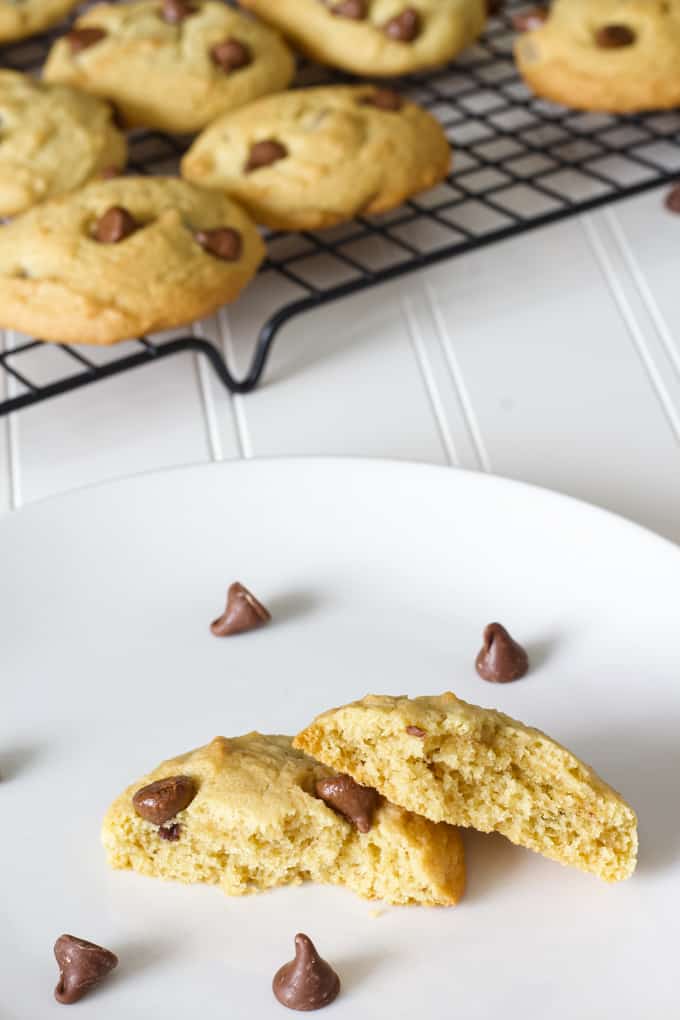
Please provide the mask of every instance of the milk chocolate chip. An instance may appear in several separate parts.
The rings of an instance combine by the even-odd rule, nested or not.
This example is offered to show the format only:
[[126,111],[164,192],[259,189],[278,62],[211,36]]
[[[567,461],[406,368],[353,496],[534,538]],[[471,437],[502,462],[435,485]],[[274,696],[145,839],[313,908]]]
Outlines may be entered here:
[[103,244],[113,244],[118,243],[133,234],[138,228],[138,224],[129,212],[123,207],[114,206],[110,208],[97,222],[94,233],[95,240]]
[[94,45],[104,39],[108,33],[104,30],[96,27],[85,27],[73,29],[66,36],[72,54],[76,54]]
[[302,1011],[311,1011],[323,1008],[333,1002],[340,990],[340,981],[338,976],[329,964],[319,956],[313,943],[307,935],[300,933],[295,936],[295,959],[284,965],[275,974],[272,984],[274,995],[281,1004],[291,1009]]
[[344,774],[316,781],[316,792],[318,797],[343,816],[362,833],[367,833],[371,829],[373,821],[373,815],[378,803],[379,795],[375,789],[358,784],[348,775]]
[[251,147],[248,160],[245,167],[245,171],[249,173],[263,167],[266,167],[284,158],[288,155],[287,149],[280,143],[275,140],[270,139],[261,141],[256,143]]
[[246,44],[232,38],[228,38],[212,47],[210,53],[213,63],[227,73],[236,70],[243,68],[251,64],[253,59],[250,47]]
[[187,0],[163,0],[161,12],[163,20],[170,24],[178,24],[196,12],[196,7],[192,4],[185,1]]
[[421,21],[420,14],[413,8],[406,8],[398,15],[389,20],[384,26],[384,31],[387,36],[394,41],[407,43],[415,40],[420,33],[421,25]]
[[173,818],[190,804],[196,795],[196,787],[194,781],[188,776],[179,775],[165,778],[154,782],[138,790],[133,797],[133,807],[138,816],[158,826],[162,826]]
[[236,261],[241,257],[243,247],[241,233],[231,228],[215,228],[217,229],[197,231],[194,236],[196,241],[203,249],[216,257],[226,261]]
[[226,607],[224,613],[210,624],[210,628],[213,634],[220,637],[246,632],[266,624],[271,618],[269,611],[239,582],[233,582],[228,589]]
[[680,183],[678,183],[668,192],[665,198],[665,205],[668,210],[673,213],[680,214]]
[[115,954],[93,943],[65,934],[59,937],[54,946],[54,954],[60,969],[59,979],[54,994],[57,1001],[63,1004],[74,1004],[91,988],[96,985],[118,965],[118,959]]
[[500,623],[491,623],[485,628],[483,636],[483,645],[476,659],[476,669],[481,678],[491,682],[504,683],[519,679],[527,673],[529,666],[528,655],[522,646],[515,642],[506,629]]
[[406,733],[415,737],[424,738],[426,735],[426,731],[419,727],[414,725],[410,725],[406,727]]
[[370,105],[385,111],[398,111],[402,108],[403,102],[402,97],[395,91],[388,89],[378,89],[372,94],[364,97],[361,101],[363,105]]
[[547,9],[540,7],[536,7],[519,12],[513,16],[512,22],[516,31],[522,32],[532,31],[542,26],[546,21],[548,17],[548,13]]
[[160,826],[158,832],[160,838],[165,841],[174,842],[179,840],[181,833],[181,826],[178,822],[168,826]]
[[628,27],[624,25],[614,24],[604,26],[597,30],[595,36],[595,40],[598,47],[607,49],[614,48],[620,48],[628,46],[635,42],[635,33]]
[[353,20],[361,20],[365,19],[367,13],[366,0],[341,0],[341,2],[335,4],[331,9],[331,13],[336,16],[347,18]]

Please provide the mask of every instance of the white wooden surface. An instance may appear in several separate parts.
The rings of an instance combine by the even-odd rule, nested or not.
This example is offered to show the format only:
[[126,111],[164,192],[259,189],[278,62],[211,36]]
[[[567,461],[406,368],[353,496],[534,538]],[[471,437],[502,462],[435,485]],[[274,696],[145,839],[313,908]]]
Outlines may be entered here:
[[[493,247],[295,319],[279,336],[263,387],[246,397],[230,397],[192,356],[176,358],[76,392],[0,420],[0,510],[8,510],[77,487],[142,471],[212,459],[309,454],[359,455],[416,460],[493,472],[538,483],[605,506],[680,542],[680,323],[679,282],[680,218],[665,212],[659,190],[612,207]],[[223,346],[232,367],[243,372],[265,310],[282,301],[281,285],[261,279],[257,302],[238,305],[196,328]],[[42,351],[33,366],[37,374],[52,369]],[[46,356],[54,363],[62,356],[56,349]]]

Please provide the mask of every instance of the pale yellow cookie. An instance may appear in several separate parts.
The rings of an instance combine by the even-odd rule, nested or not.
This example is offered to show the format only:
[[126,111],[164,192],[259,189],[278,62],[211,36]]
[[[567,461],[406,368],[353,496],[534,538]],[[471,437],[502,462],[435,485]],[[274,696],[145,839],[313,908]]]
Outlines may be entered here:
[[305,54],[318,62],[367,76],[398,76],[447,63],[479,36],[486,22],[486,0],[240,0],[241,5],[278,28]]
[[258,222],[280,229],[314,229],[339,223],[362,213],[381,213],[401,204],[409,197],[435,185],[448,173],[451,161],[450,146],[439,123],[425,110],[393,93],[370,86],[325,86],[291,91],[268,97],[220,118],[199,137],[181,163],[184,177],[204,187],[223,190],[239,200]]
[[18,72],[0,69],[0,217],[14,215],[47,198],[67,192],[104,173],[115,174],[125,166],[127,154],[125,136],[114,126],[112,106],[67,86],[46,85]]
[[543,25],[520,36],[514,47],[519,70],[528,85],[536,94],[564,105],[586,110],[624,113],[680,106],[680,0],[555,0],[548,19]]
[[75,30],[54,44],[43,72],[48,81],[64,82],[113,101],[128,126],[145,126],[176,133],[197,132],[223,112],[240,106],[262,95],[285,88],[294,75],[294,58],[277,32],[215,0],[192,0],[178,5],[178,0],[142,0],[133,3],[99,4],[86,11],[75,23]]
[[40,32],[58,22],[72,9],[77,6],[79,0],[0,0],[0,43],[22,39]]
[[502,833],[508,839],[565,865],[574,866],[611,882],[630,877],[636,865],[637,842],[636,813],[589,767],[548,736],[497,711],[473,706],[448,693],[436,697],[372,696],[321,715],[296,737],[293,744],[331,767],[351,775],[357,782],[372,786],[392,801],[435,821]]
[[0,326],[54,341],[106,344],[197,320],[235,298],[254,274],[265,252],[256,228],[242,210],[225,196],[209,194],[181,180],[161,178],[121,178],[87,185],[79,191],[42,203],[0,228]]
[[[111,806],[104,821],[103,838],[110,866],[189,883],[203,882],[218,885],[229,895],[241,895],[305,881],[344,885],[365,898],[378,898],[396,904],[454,905],[462,895],[464,884],[464,860],[460,834],[451,826],[432,823],[383,801],[376,809],[370,830],[362,833],[315,794],[315,783],[333,773],[291,746],[290,737],[252,733],[236,738],[217,737],[208,745],[166,762],[130,786]],[[148,784],[173,776],[187,777],[195,795],[184,809],[163,823],[165,831],[136,813],[132,796]]]

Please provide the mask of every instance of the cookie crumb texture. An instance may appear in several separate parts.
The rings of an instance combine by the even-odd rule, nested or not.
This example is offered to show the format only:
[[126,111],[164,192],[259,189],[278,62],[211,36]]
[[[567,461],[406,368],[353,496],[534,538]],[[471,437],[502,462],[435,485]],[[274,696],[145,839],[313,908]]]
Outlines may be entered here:
[[0,43],[17,40],[31,36],[58,22],[78,4],[79,0],[0,0]]
[[680,0],[555,0],[544,24],[518,38],[515,45],[515,55],[520,72],[531,89],[538,95],[569,107],[614,113],[626,113],[680,106]]
[[[76,22],[77,31],[98,29],[105,33],[100,40],[83,48],[73,47],[67,36],[55,42],[43,71],[46,80],[66,83],[114,101],[128,127],[143,126],[178,133],[196,132],[225,111],[242,105],[260,96],[285,88],[292,79],[295,67],[291,52],[276,31],[214,0],[192,0],[192,13],[178,21],[166,20],[160,0],[143,0],[137,3],[99,4],[85,12]],[[221,56],[226,45],[235,50],[237,46],[248,56],[246,62],[228,61]]]
[[[0,327],[14,329],[46,340],[105,344],[184,324],[208,315],[225,303],[234,300],[255,273],[265,251],[257,229],[243,211],[225,196],[210,194],[180,180],[161,178],[122,178],[90,184],[79,191],[37,206],[0,228]],[[225,227],[237,230],[243,240],[240,255],[236,261],[225,261],[204,250],[195,237],[196,232]],[[104,244],[95,238],[100,219],[112,208],[122,208],[135,220],[135,232],[116,243]]]
[[[464,891],[464,859],[459,831],[447,824],[435,824],[383,801],[370,831],[363,835],[314,795],[315,783],[332,772],[292,747],[291,737],[250,734],[236,738],[217,737],[208,745],[165,763],[127,789],[110,807],[103,825],[103,841],[110,865],[164,879],[219,885],[228,895],[243,895],[307,880],[345,886],[367,899],[382,899],[395,904],[455,905]],[[198,792],[189,806],[175,817],[182,830],[177,842],[161,841],[157,827],[136,815],[131,797],[142,786],[178,772],[192,777]]]
[[283,32],[298,49],[313,60],[358,74],[374,76],[395,76],[445,64],[479,36],[486,22],[486,0],[353,0],[244,0],[240,4]]
[[105,171],[124,168],[127,151],[125,137],[114,125],[111,105],[67,86],[44,84],[18,72],[0,69],[0,216],[13,216],[48,198],[75,189]]
[[[218,118],[197,140],[182,161],[182,176],[206,188],[224,190],[244,205],[256,220],[274,229],[315,229],[331,226],[361,214],[378,214],[398,206],[410,196],[434,186],[448,174],[452,150],[440,125],[430,114],[412,102],[403,101],[398,110],[385,110],[371,102],[378,90],[371,86],[328,86],[293,91],[268,97]],[[254,167],[251,156],[265,142],[277,142],[277,159]]]
[[[353,776],[358,782],[372,786],[395,803],[435,821],[443,821],[487,832],[498,831],[515,843],[612,882],[628,878],[635,869],[637,849],[637,819],[631,807],[588,766],[543,733],[494,710],[477,707],[448,694],[419,698],[372,696],[321,715],[295,738],[294,744],[330,766]],[[415,726],[425,731],[425,738],[411,736],[406,730]]]

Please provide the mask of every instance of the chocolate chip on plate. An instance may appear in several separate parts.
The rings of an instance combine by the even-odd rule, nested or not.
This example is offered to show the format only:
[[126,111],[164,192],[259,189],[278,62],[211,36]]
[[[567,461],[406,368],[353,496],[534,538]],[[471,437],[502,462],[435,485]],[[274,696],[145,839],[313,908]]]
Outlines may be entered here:
[[161,12],[163,20],[171,24],[178,24],[196,12],[196,7],[185,0],[163,0]]
[[232,38],[228,38],[213,46],[210,51],[211,58],[214,64],[226,72],[238,70],[251,64],[253,59],[252,52],[248,45]]
[[542,26],[546,21],[548,17],[548,12],[546,8],[540,7],[536,7],[521,11],[514,15],[512,21],[514,29],[519,32],[523,32],[532,31]]
[[228,589],[226,607],[224,613],[210,624],[211,632],[217,637],[229,636],[249,631],[265,624],[271,620],[271,613],[239,582],[233,582]]
[[230,228],[217,228],[210,230],[201,230],[196,232],[194,236],[197,243],[207,252],[225,261],[236,261],[241,257],[243,247],[241,234],[237,230]]
[[342,815],[362,833],[367,833],[372,828],[373,816],[379,800],[379,795],[375,789],[358,784],[352,777],[344,774],[316,781],[316,795],[333,809]]
[[96,44],[105,38],[107,33],[104,29],[93,27],[83,27],[74,29],[67,33],[66,38],[72,54],[76,54]]
[[354,20],[362,20],[366,18],[367,12],[366,0],[341,0],[341,2],[335,4],[331,9],[331,13],[336,16]]
[[595,41],[598,47],[606,49],[612,49],[626,47],[634,43],[636,38],[634,31],[627,26],[618,24],[612,24],[601,27],[595,34]]
[[131,214],[123,207],[115,206],[108,209],[97,222],[94,233],[95,240],[103,244],[116,244],[133,234],[138,228],[138,224]]
[[361,101],[363,105],[370,105],[385,111],[399,111],[403,105],[403,99],[398,93],[390,89],[377,89],[375,92],[364,97]]
[[64,933],[55,941],[54,954],[60,969],[59,979],[54,994],[57,1001],[63,1004],[74,1004],[91,988],[96,985],[116,967],[119,961],[116,955],[104,948],[92,943]]
[[273,139],[268,139],[253,144],[250,150],[249,157],[244,170],[249,173],[261,168],[269,166],[287,156],[288,152],[284,145]]
[[167,777],[156,781],[136,791],[133,797],[133,807],[138,816],[158,826],[162,826],[173,818],[181,811],[188,807],[196,795],[196,786],[193,780],[188,776],[180,775]]
[[340,981],[338,976],[329,964],[319,956],[315,946],[307,935],[300,933],[295,936],[295,959],[284,965],[275,974],[272,984],[274,995],[281,1004],[291,1009],[302,1011],[311,1011],[321,1009],[334,1001],[340,990]]
[[410,725],[406,727],[406,733],[412,736],[423,738],[426,736],[426,731],[420,727],[415,725]]
[[673,186],[666,196],[664,202],[665,205],[668,210],[673,213],[680,214],[680,182]]
[[406,8],[398,15],[389,20],[384,26],[384,33],[391,39],[395,41],[408,43],[414,41],[420,33],[421,25],[421,18],[419,12],[412,8]]
[[514,681],[525,675],[530,667],[527,653],[524,648],[515,641],[500,623],[491,623],[485,628],[483,636],[483,645],[476,659],[476,670],[481,678],[490,682],[503,683]]

